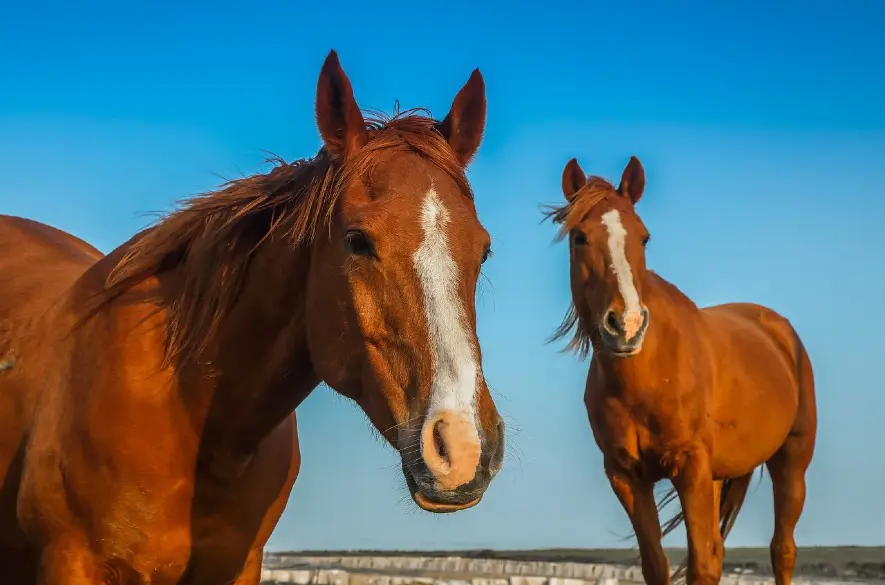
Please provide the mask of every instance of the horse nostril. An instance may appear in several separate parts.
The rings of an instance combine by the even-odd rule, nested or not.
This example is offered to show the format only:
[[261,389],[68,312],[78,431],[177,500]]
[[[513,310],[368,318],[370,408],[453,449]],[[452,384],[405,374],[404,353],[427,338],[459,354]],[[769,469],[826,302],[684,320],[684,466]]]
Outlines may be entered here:
[[436,452],[442,461],[447,464],[450,464],[447,449],[441,433],[440,428],[444,421],[439,420],[434,424],[432,436],[433,440],[433,447]]
[[452,490],[471,481],[475,475],[480,461],[482,448],[475,424],[472,419],[463,412],[445,410],[426,420],[422,428],[421,451],[422,458],[438,489]]
[[607,330],[614,335],[618,335],[622,333],[621,329],[621,325],[617,316],[614,311],[609,310],[604,321],[604,325]]

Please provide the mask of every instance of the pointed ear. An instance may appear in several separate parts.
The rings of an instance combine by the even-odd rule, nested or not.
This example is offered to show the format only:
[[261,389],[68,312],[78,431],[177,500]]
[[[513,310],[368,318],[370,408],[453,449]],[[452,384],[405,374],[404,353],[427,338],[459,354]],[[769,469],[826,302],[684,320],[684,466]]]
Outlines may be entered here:
[[577,193],[586,183],[586,177],[576,158],[572,158],[566,165],[562,177],[562,187],[563,193],[567,201],[571,202]]
[[335,154],[345,155],[351,154],[366,144],[368,140],[368,134],[363,117],[355,100],[350,82],[340,64],[336,51],[332,50],[328,55],[321,70],[318,81],[315,108],[317,127],[324,141],[326,149]]
[[641,163],[638,158],[632,156],[623,173],[618,190],[620,194],[626,196],[632,201],[634,205],[640,200],[643,194],[646,180],[644,170]]
[[437,129],[449,143],[462,165],[466,166],[470,161],[478,149],[482,139],[485,125],[487,104],[485,94],[485,84],[479,69],[475,69],[467,82],[456,95],[450,110],[446,117],[437,125]]

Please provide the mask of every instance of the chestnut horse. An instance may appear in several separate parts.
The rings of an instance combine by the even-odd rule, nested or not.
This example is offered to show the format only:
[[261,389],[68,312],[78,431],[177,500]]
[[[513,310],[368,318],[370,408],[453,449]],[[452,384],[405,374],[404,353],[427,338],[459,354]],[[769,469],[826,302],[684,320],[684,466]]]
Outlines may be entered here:
[[276,166],[271,172],[234,181],[218,191],[194,198],[108,255],[57,229],[19,218],[0,217],[0,323],[6,323],[2,345],[0,421],[0,564],[4,585],[167,584],[258,584],[263,548],[284,508],[301,463],[293,409],[322,381],[358,404],[381,434],[399,453],[405,480],[417,505],[430,512],[449,512],[475,506],[502,464],[504,427],[485,383],[476,331],[475,293],[481,265],[490,253],[490,237],[479,221],[464,169],[480,145],[486,117],[485,87],[475,70],[441,123],[412,110],[388,119],[364,119],[334,50],[321,68],[316,99],[316,120],[324,145],[315,158]]
[[[566,204],[548,209],[547,216],[560,226],[559,238],[569,237],[571,307],[553,339],[574,333],[569,348],[585,357],[593,348],[584,402],[596,442],[603,455],[605,474],[630,519],[637,538],[645,581],[651,585],[664,585],[670,582],[670,569],[660,540],[684,519],[688,533],[688,560],[678,574],[694,584],[718,583],[722,573],[724,541],[738,513],[755,469],[765,463],[772,478],[776,521],[770,550],[777,585],[789,585],[795,563],[794,529],[805,502],[805,472],[812,459],[816,433],[816,410],[812,365],[798,335],[787,320],[769,308],[744,302],[700,308],[669,282],[646,268],[645,249],[650,234],[634,208],[645,188],[645,173],[638,159],[632,157],[617,188],[600,177],[586,177],[574,158],[566,165],[561,182]],[[666,499],[679,498],[682,511],[662,531],[654,496],[654,485],[665,478],[674,484]]]

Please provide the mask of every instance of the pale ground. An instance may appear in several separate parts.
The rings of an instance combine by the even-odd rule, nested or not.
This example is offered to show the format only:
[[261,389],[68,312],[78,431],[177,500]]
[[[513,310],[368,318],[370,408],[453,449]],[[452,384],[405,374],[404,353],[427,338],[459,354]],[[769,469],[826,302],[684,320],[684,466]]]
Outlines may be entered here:
[[[638,553],[637,549],[540,549],[536,550],[472,550],[430,551],[301,551],[289,553],[276,553],[281,556],[304,554],[314,556],[330,555],[339,556],[457,556],[471,558],[504,559],[557,562],[578,562],[627,565],[637,565]],[[795,576],[873,580],[885,580],[885,547],[804,547],[799,550]],[[734,548],[726,551],[725,572],[732,572],[750,568],[755,575],[771,575],[768,548]],[[666,549],[674,569],[685,556],[685,549]]]

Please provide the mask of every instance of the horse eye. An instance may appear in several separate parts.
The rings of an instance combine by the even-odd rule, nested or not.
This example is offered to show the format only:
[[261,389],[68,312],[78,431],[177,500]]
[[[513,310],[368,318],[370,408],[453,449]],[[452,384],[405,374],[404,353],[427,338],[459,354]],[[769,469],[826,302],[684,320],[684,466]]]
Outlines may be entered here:
[[345,237],[347,246],[350,253],[354,255],[368,256],[375,257],[375,252],[374,247],[370,238],[366,233],[358,230],[352,230],[347,232]]
[[650,236],[648,235],[647,235],[643,237],[642,242],[643,247],[647,246],[647,245],[650,240]]
[[574,245],[584,245],[587,243],[587,239],[586,235],[582,232],[577,232],[573,232],[572,240]]
[[493,253],[490,246],[488,245],[487,245],[484,250],[481,262],[483,265],[492,255],[493,257]]

